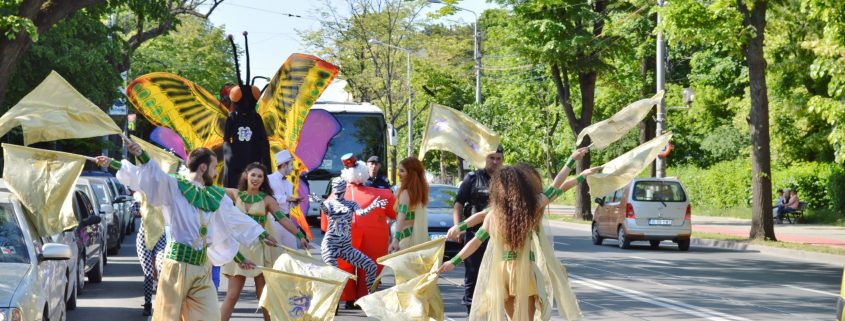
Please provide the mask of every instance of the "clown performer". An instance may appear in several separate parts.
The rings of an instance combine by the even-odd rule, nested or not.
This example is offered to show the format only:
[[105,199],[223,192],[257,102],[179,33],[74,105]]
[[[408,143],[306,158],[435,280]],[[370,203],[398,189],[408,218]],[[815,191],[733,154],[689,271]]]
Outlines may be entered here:
[[550,320],[553,300],[557,302],[558,310],[569,320],[581,320],[581,313],[570,287],[565,269],[555,256],[553,248],[542,226],[542,210],[551,201],[589,176],[599,171],[600,167],[589,168],[575,178],[564,181],[575,161],[588,152],[587,147],[575,151],[565,167],[557,175],[551,186],[542,191],[542,179],[535,169],[523,163],[503,168],[491,180],[489,210],[474,215],[449,231],[448,237],[454,239],[469,226],[477,225],[483,220],[482,226],[475,235],[454,258],[441,266],[439,273],[452,271],[464,258],[473,254],[484,240],[490,239],[491,244],[487,246],[479,273],[478,285],[473,296],[474,300],[468,320]]
[[[285,177],[292,173],[293,167],[293,158],[291,154],[288,150],[283,150],[275,154],[276,171],[266,177],[273,192],[272,195],[279,204],[281,211],[289,215],[291,208],[298,206],[303,198],[293,195],[293,184]],[[297,248],[299,242],[294,234],[284,229],[280,229],[277,225],[274,228],[276,233],[272,235],[277,237],[279,243],[290,248]],[[299,226],[295,220],[291,222],[296,226],[298,232]],[[279,252],[276,257],[281,254]]]
[[396,226],[396,232],[390,247],[390,252],[397,251],[403,249],[429,241],[427,216],[425,209],[428,202],[429,187],[425,177],[423,166],[420,160],[414,157],[409,157],[404,159],[400,162],[398,172],[401,183],[398,192],[398,212]]
[[216,291],[211,280],[211,264],[222,265],[232,260],[237,253],[239,243],[248,246],[257,240],[271,246],[277,246],[276,242],[260,225],[237,209],[222,189],[213,185],[217,160],[213,152],[204,148],[195,149],[188,155],[187,166],[190,172],[186,177],[167,175],[135,142],[129,141],[128,151],[136,157],[137,166],[126,160],[120,162],[104,156],[97,157],[98,164],[116,168],[118,180],[132,189],[146,193],[148,204],[161,208],[165,221],[170,221],[171,239],[167,244],[155,298],[152,320],[159,321],[184,320],[199,320],[212,321],[221,320]]
[[[280,208],[266,179],[267,169],[258,162],[247,165],[242,175],[237,189],[226,189],[227,196],[235,200],[235,205],[244,214],[263,226],[273,238],[279,238],[272,226],[277,225],[285,228],[288,234],[294,235],[301,247],[307,248],[308,241],[304,233],[300,232],[287,215]],[[233,262],[228,263],[222,267],[221,271],[228,279],[228,290],[220,309],[223,321],[229,320],[242,291],[247,277],[254,278],[257,298],[260,298],[264,289],[265,281],[261,270],[244,263],[245,259],[249,259],[258,264],[268,267],[273,265],[280,254],[275,248],[258,243],[248,246],[240,246],[238,254]],[[270,316],[263,310],[264,319],[270,321]],[[267,214],[272,213],[272,217]]]
[[[391,190],[364,186],[370,177],[367,165],[357,159],[352,153],[344,154],[341,159],[345,169],[341,171],[341,178],[348,182],[345,197],[355,202],[361,207],[369,205],[377,198],[388,201],[386,207],[376,209],[366,216],[354,216],[352,223],[352,245],[373,260],[388,254],[390,231],[388,220],[396,220],[395,203],[396,199]],[[366,283],[365,271],[358,269],[348,263],[341,260],[338,267],[351,274],[357,274],[357,280],[349,280],[341,296],[341,300],[346,301],[345,308],[350,309],[357,308],[353,303],[358,299],[368,294],[369,289]],[[378,265],[378,273],[380,273],[383,267]]]
[[[355,267],[365,271],[366,288],[371,288],[377,276],[377,266],[374,261],[352,245],[352,223],[353,217],[359,217],[367,215],[376,209],[383,208],[388,204],[387,200],[376,197],[368,207],[361,209],[358,204],[345,198],[347,186],[346,181],[339,177],[332,180],[332,193],[335,198],[323,202],[322,209],[326,214],[329,222],[328,227],[322,242],[321,254],[325,263],[338,267],[338,259],[342,259]],[[349,300],[346,307],[349,308]]]

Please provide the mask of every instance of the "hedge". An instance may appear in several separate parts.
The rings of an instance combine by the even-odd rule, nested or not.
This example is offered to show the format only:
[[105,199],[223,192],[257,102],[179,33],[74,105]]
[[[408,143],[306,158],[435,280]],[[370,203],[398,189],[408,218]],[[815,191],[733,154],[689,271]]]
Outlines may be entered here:
[[[731,161],[720,162],[706,169],[689,166],[670,167],[666,175],[676,177],[683,182],[689,197],[694,206],[716,208],[749,207],[751,202],[751,165],[749,159],[740,159]],[[807,202],[809,208],[820,209],[832,209],[845,215],[845,171],[841,165],[829,163],[806,162],[793,164],[786,168],[773,168],[772,193],[775,200],[777,189],[791,188],[797,191],[800,199]]]

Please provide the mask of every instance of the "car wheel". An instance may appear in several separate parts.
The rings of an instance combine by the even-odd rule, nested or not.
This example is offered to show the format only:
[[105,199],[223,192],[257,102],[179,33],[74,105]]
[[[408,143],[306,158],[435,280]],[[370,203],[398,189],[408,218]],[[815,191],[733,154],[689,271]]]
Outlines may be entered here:
[[78,261],[77,274],[77,292],[81,292],[84,288],[85,284],[85,258],[87,258],[88,257],[83,255]]
[[688,239],[684,240],[678,240],[677,242],[679,251],[688,251],[690,246],[690,240]]
[[120,247],[119,244],[109,249],[108,248],[107,253],[110,255],[117,255]]
[[87,274],[90,282],[95,283],[102,283],[102,277],[103,267],[105,264],[105,253],[102,253],[97,263]]
[[601,237],[599,233],[597,224],[593,222],[592,227],[592,243],[595,245],[601,245],[603,241],[603,237]]
[[650,240],[650,245],[652,249],[658,249],[660,245],[661,241],[659,240]]
[[618,235],[617,239],[618,241],[618,245],[620,249],[626,249],[630,247],[630,240],[628,240],[624,230],[624,227],[620,226],[618,229]]

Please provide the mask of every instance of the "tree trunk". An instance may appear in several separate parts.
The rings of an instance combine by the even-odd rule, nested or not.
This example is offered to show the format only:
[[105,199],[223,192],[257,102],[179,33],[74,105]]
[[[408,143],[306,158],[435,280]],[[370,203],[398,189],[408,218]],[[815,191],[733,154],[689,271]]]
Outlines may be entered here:
[[[595,88],[597,76],[596,72],[589,72],[587,73],[579,73],[579,86],[581,94],[581,107],[580,128],[578,132],[585,127],[591,124],[595,101]],[[575,217],[584,220],[592,220],[591,207],[591,200],[586,181],[577,185],[576,194]],[[576,167],[576,175],[582,171],[590,168],[590,155],[588,154],[578,161]],[[579,147],[590,146],[591,140],[586,138]]]
[[458,179],[462,181],[464,178],[466,174],[466,171],[464,170],[463,163],[464,160],[460,157],[458,157],[456,156],[458,172]]
[[392,154],[390,158],[391,177],[390,179],[393,184],[398,186],[399,185],[399,181],[397,179],[398,175],[397,171],[397,167],[398,159],[397,161],[399,145],[398,144],[392,149]]
[[439,151],[439,167],[440,173],[439,175],[441,184],[447,184],[452,185],[449,183],[447,183],[447,178],[445,158],[444,151]]
[[[654,84],[648,76],[648,71],[651,65],[650,61],[654,61],[654,57],[647,57],[641,59],[640,65],[641,69],[641,78],[642,86],[640,94],[642,98],[647,98],[653,96],[651,90],[654,86]],[[654,113],[653,109],[640,124],[640,132],[639,141],[641,145],[656,137],[656,124],[653,117]],[[656,160],[650,164],[650,177],[657,177],[656,168]]]
[[766,71],[767,63],[764,56],[764,34],[766,23],[765,17],[767,6],[767,0],[758,0],[753,3],[753,8],[749,11],[742,0],[737,0],[740,11],[744,13],[744,25],[753,27],[756,31],[750,37],[745,49],[746,58],[749,71],[751,110],[748,118],[752,145],[752,224],[749,238],[776,240],[773,226],[771,180],[770,149],[769,116],[766,77]]

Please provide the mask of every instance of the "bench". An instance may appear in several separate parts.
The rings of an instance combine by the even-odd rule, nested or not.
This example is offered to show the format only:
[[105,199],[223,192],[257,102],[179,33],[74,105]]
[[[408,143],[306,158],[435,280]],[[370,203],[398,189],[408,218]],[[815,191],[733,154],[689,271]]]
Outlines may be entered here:
[[799,205],[795,212],[790,212],[784,213],[784,217],[789,223],[793,224],[799,222],[799,219],[802,223],[804,220],[804,211],[806,210],[807,204],[807,203],[802,201],[798,203],[800,204]]

